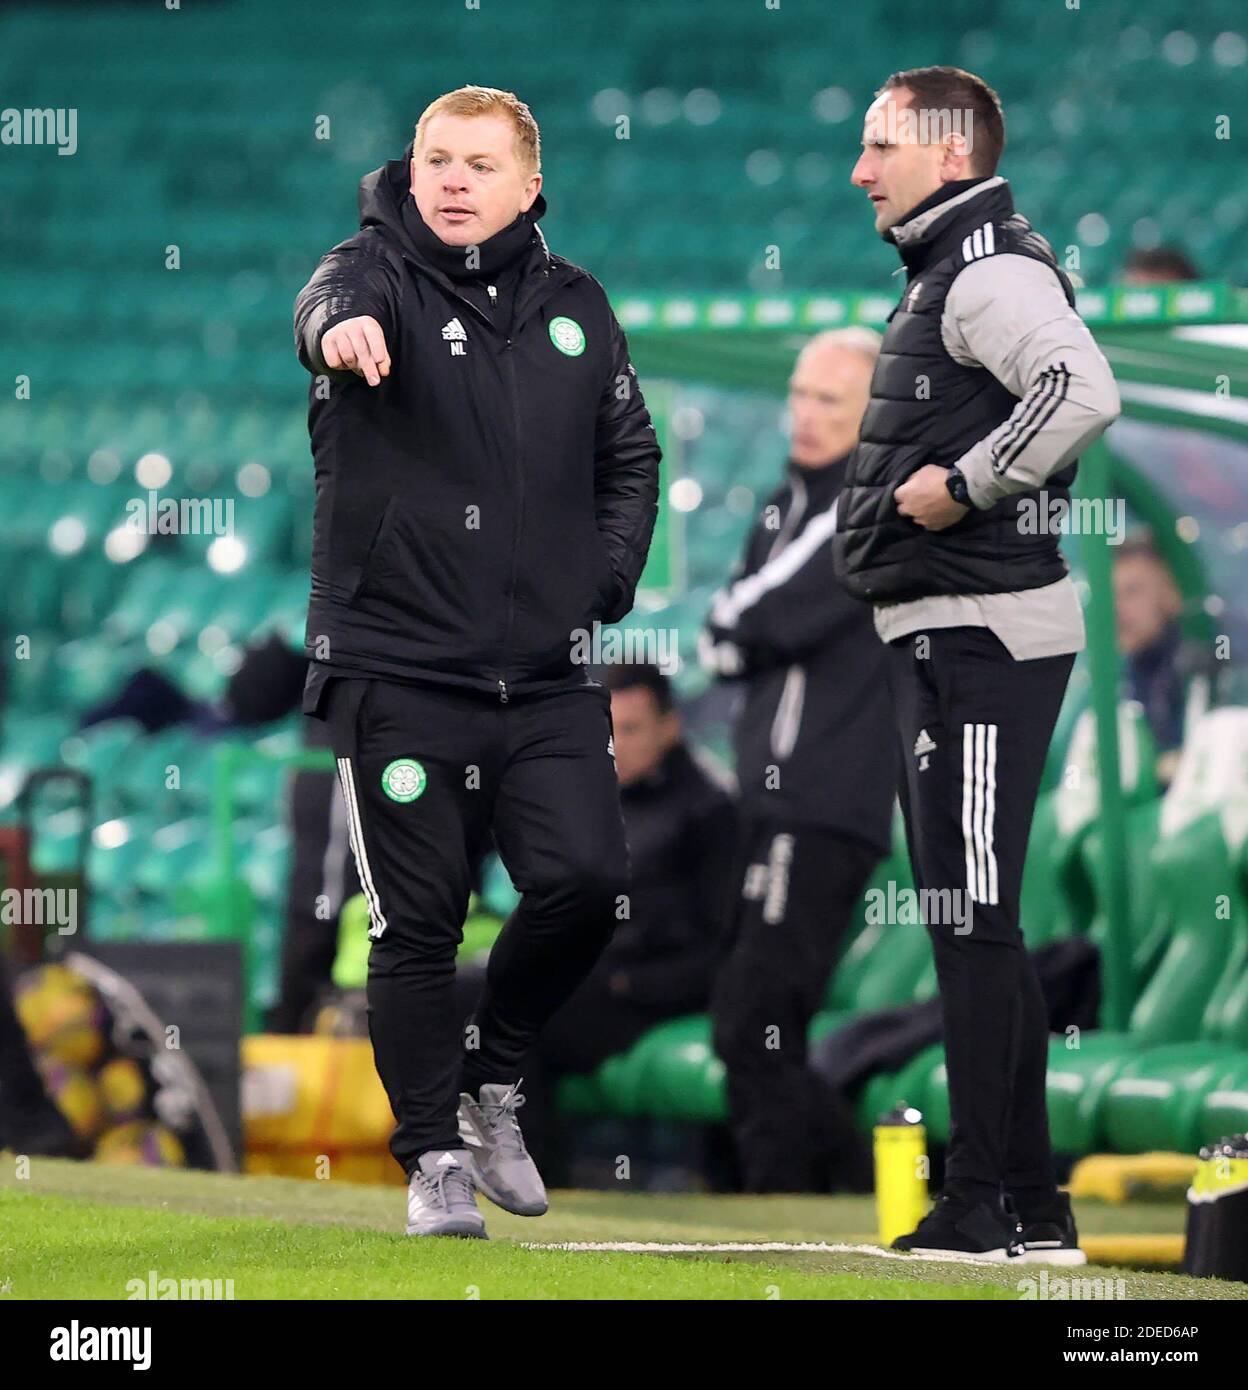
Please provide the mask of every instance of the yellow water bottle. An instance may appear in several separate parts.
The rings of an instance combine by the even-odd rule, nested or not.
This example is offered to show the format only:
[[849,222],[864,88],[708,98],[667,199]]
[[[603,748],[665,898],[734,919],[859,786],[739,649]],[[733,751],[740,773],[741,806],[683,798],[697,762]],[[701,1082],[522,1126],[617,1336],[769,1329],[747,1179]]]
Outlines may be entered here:
[[887,1248],[899,1236],[913,1231],[928,1209],[926,1134],[921,1113],[913,1107],[902,1104],[881,1119],[874,1130],[875,1185],[880,1244]]

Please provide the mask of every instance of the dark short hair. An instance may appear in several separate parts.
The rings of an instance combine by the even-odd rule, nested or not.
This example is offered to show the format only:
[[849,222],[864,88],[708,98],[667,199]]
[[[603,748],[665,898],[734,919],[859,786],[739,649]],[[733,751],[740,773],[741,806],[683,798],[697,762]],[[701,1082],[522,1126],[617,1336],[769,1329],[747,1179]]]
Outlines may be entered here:
[[1182,251],[1175,247],[1160,246],[1155,248],[1134,250],[1128,257],[1124,269],[1127,273],[1133,272],[1164,276],[1177,281],[1194,281],[1201,277],[1193,261]]
[[1169,565],[1156,543],[1151,533],[1146,530],[1138,530],[1132,532],[1125,537],[1122,543],[1114,548],[1113,559],[1115,563],[1131,559],[1144,559],[1157,564],[1169,571]]
[[604,667],[599,675],[602,684],[611,692],[640,688],[649,689],[659,714],[666,714],[674,708],[674,696],[671,681],[656,665],[649,663],[632,663]]
[[977,177],[995,174],[1005,145],[1005,125],[1002,104],[996,91],[979,77],[961,68],[946,66],[929,66],[894,72],[877,92],[877,97],[887,90],[903,87],[914,93],[910,109],[947,110],[962,110],[970,113],[973,132],[971,166]]

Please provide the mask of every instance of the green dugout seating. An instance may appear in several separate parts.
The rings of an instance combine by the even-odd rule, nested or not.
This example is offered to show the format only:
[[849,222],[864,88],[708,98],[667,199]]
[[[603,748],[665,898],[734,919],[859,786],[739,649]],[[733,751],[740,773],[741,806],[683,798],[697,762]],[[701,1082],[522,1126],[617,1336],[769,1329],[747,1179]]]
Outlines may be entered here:
[[[1056,787],[1039,795],[1032,823],[1020,899],[1020,926],[1032,949],[1085,930],[1097,917],[1098,903],[1103,903],[1103,853],[1096,825],[1099,777],[1094,716],[1086,707],[1073,721],[1064,755],[1058,748],[1056,735],[1050,762]],[[1140,707],[1132,701],[1119,706],[1120,775],[1128,817],[1137,817],[1127,833],[1143,832],[1157,819],[1156,748]]]
[[[28,633],[29,642],[25,659],[15,659],[9,663],[7,678],[8,683],[5,719],[6,727],[15,716],[37,716],[57,709],[61,702],[57,698],[58,676],[59,638],[55,631],[36,630]],[[6,732],[5,744],[16,741]],[[70,720],[62,712],[61,719],[67,726]]]
[[[82,159],[55,161],[62,195],[49,204],[47,150],[15,147],[5,156],[6,208],[15,224],[42,227],[4,291],[7,321],[35,390],[32,401],[0,400],[0,571],[10,629],[30,636],[29,658],[12,662],[0,748],[0,814],[10,815],[23,771],[55,758],[63,743],[97,782],[96,825],[151,814],[170,825],[166,870],[154,851],[130,871],[127,842],[97,844],[104,898],[117,912],[94,926],[120,935],[161,931],[178,915],[161,895],[186,888],[187,840],[209,811],[212,746],[114,729],[73,736],[79,716],[142,666],[155,666],[198,700],[221,695],[235,651],[269,626],[297,639],[304,621],[313,478],[304,419],[307,379],[291,353],[290,304],[322,251],[354,230],[354,184],[410,130],[412,93],[439,79],[431,56],[392,81],[368,65],[393,23],[365,12],[332,49],[320,42],[295,0],[247,9],[252,48],[242,55],[230,23],[202,25],[179,41],[158,13],[33,5],[6,17],[1,67],[13,107],[44,105],[41,57],[54,50],[84,112]],[[828,152],[851,137],[891,20],[864,7],[838,15],[844,70],[829,78],[825,56],[808,38],[827,17],[823,0],[789,0],[790,20],[758,53],[759,15],[727,6],[720,48],[696,81],[677,64],[654,89],[638,57],[697,34],[686,5],[660,0],[638,10],[627,41],[600,52],[592,71],[574,61],[596,37],[589,9],[535,0],[554,59],[525,94],[551,133],[552,246],[591,268],[614,290],[688,291],[691,264],[700,290],[870,288],[895,267],[883,246],[861,256],[861,211],[834,193],[840,174]],[[1054,245],[1082,244],[1084,279],[1102,283],[1121,262],[1140,218],[1237,283],[1246,265],[1239,192],[1215,162],[1235,153],[1230,144],[1197,166],[1187,156],[1187,130],[1205,109],[1240,110],[1243,66],[1222,36],[1242,32],[1242,5],[1209,0],[1199,15],[1175,0],[1146,8],[1109,0],[1084,18],[1108,92],[1105,130],[1143,119],[1157,160],[1140,178],[1089,197],[1065,175],[1087,132],[1049,119],[1053,73],[1074,73],[1065,14],[1003,0],[1003,34],[1017,18],[1035,38],[1027,52],[980,28],[950,60],[989,66],[1011,99],[1010,175]],[[672,432],[685,471],[703,486],[706,503],[689,517],[683,579],[717,587],[782,463],[773,400],[753,397],[745,367],[739,392],[697,388]],[[1033,943],[1105,928],[1103,850],[1093,819],[1072,826],[1060,767],[1038,812],[1024,891],[1023,930]],[[811,1031],[817,1036],[854,1012],[928,996],[935,985],[923,930],[862,921]],[[174,472],[162,493],[233,501],[236,547],[206,535],[156,539],[129,564],[104,549],[132,499],[147,498],[134,464],[146,453],[163,453]],[[1163,837],[1156,807],[1143,792],[1130,809],[1135,982],[1143,992],[1167,954],[1174,926],[1153,847]],[[716,1073],[705,1042],[675,1029],[644,1048],[646,1082],[708,1114]],[[249,770],[238,795],[255,861],[240,860],[259,894],[280,870],[273,775]],[[699,214],[673,226],[645,215],[656,178],[690,182]],[[39,815],[49,858],[64,863],[77,840],[71,813],[54,796]],[[428,15],[428,55],[459,43],[461,23],[451,10]],[[160,245],[138,254],[146,227],[165,227],[183,255],[176,273],[165,266]],[[502,46],[532,31],[535,17],[498,14]],[[687,651],[703,614],[677,604],[672,619]],[[1177,28],[1191,33],[1194,52],[1182,72],[1165,40]],[[762,268],[762,245],[774,239],[787,247],[783,274]],[[1107,235],[1095,246],[1075,231],[1091,212],[1103,216]],[[369,70],[367,100],[341,85],[342,69]],[[316,140],[309,113],[324,110],[335,120],[333,141]],[[902,856],[875,884],[910,884]],[[690,665],[677,678],[685,695],[707,680]],[[84,240],[74,208],[92,208],[92,236]],[[633,138],[616,142],[612,125],[627,111]],[[180,792],[162,785],[171,762],[182,770]],[[265,90],[265,120],[248,116],[258,88]],[[1141,99],[1161,89],[1174,98],[1160,111]],[[790,99],[773,100],[779,73]]]
[[1237,1061],[1228,1061],[1218,1082],[1204,1092],[1197,1110],[1195,1120],[1198,1143],[1207,1143],[1226,1135],[1245,1132],[1248,1128],[1248,1050],[1241,1053]]
[[566,1078],[561,1084],[559,1096],[561,1107],[575,1114],[603,1114],[712,1123],[725,1120],[724,1067],[711,1048],[711,1023],[708,1015],[695,1015],[667,1021],[650,1031],[626,1052],[608,1059],[591,1075]]
[[899,889],[913,889],[913,879],[899,823],[895,829],[892,854],[878,865],[867,890],[862,912],[862,924],[849,942],[834,973],[829,988],[825,1014],[817,1016],[816,1022],[830,1015],[839,1021],[853,1014],[902,1004],[911,1000],[930,961],[930,946],[923,926],[896,924],[878,920],[882,914],[871,909],[875,894],[887,895],[891,882]]
[[[1077,1038],[1053,1038],[1047,1095],[1055,1148],[1077,1154],[1105,1144],[1125,1152],[1160,1147],[1188,1150],[1248,1117],[1248,911],[1245,907],[1245,842],[1248,830],[1248,710],[1221,710],[1207,716],[1193,737],[1164,805],[1153,797],[1152,746],[1137,708],[1121,710],[1124,790],[1126,794],[1134,976],[1139,993],[1127,1034],[1092,1032]],[[1102,838],[1095,824],[1095,759],[1088,743],[1090,716],[1085,714],[1068,750],[1063,785],[1039,803],[1024,883],[1022,917],[1025,933],[1033,946],[1082,928],[1099,941],[1107,929],[1107,881]],[[948,1098],[942,1046],[929,1047],[897,1075],[873,1078],[859,1099],[859,1118],[865,1126],[901,1100],[922,1108],[933,1139],[948,1138]],[[1045,885],[1057,911],[1045,912]]]
[[[713,1123],[725,1119],[724,1066],[711,1047],[711,1023],[708,1015],[694,1015],[665,1022],[644,1036],[626,1052],[608,1059],[591,1075],[566,1078],[561,1085],[560,1103],[574,1114],[615,1114]],[[825,1008],[813,1018],[808,1036],[815,1042],[854,1014],[908,1001],[931,956],[923,927],[874,922],[865,906],[858,923],[851,925],[851,939],[829,985]],[[890,879],[900,887],[913,886],[903,844],[898,837],[891,855],[878,866],[868,889],[886,893]]]
[[143,741],[143,728],[137,721],[129,719],[115,719],[96,724],[87,729],[74,733],[65,739],[60,750],[62,761],[68,766],[92,776],[97,788],[106,785],[111,778],[118,774]]
[[[927,933],[920,923],[891,920],[887,894],[914,888],[899,816],[891,855],[876,868],[855,926],[830,984],[824,1009],[813,1018],[809,1035],[814,1042],[858,1014],[930,998],[936,991],[935,969]],[[1095,727],[1087,711],[1077,720],[1060,788],[1041,798],[1025,876],[1023,918],[1029,941],[1036,945],[1069,933],[1094,914],[1094,885],[1081,858],[1096,815]],[[672,1114],[683,1095],[686,1118],[722,1115],[722,1066],[711,1050],[708,1020],[690,1017],[664,1025],[640,1040],[630,1051],[605,1062],[592,1077],[572,1078],[563,1084],[565,1103],[580,1113],[605,1112],[627,1114]],[[902,1099],[933,1112],[935,1137],[946,1137],[949,1116],[941,1045],[919,1055],[898,1074],[874,1077],[859,1096],[858,1117],[865,1127]],[[1154,749],[1139,707],[1127,704],[1120,711],[1123,783],[1128,799],[1145,807],[1155,802]]]
[[1248,912],[1244,895],[1243,808],[1248,799],[1248,709],[1222,709],[1206,715],[1193,732],[1160,812],[1159,835],[1149,861],[1152,880],[1140,897],[1155,919],[1136,934],[1137,947],[1164,935],[1164,949],[1134,1007],[1126,1034],[1095,1032],[1076,1039],[1053,1039],[1048,1080],[1050,1117],[1055,1147],[1065,1152],[1084,1152],[1104,1144],[1126,1152],[1159,1147],[1187,1150],[1196,1144],[1206,1096],[1234,1085],[1248,1051]]
[[935,1043],[919,1052],[897,1073],[879,1074],[871,1078],[863,1088],[858,1098],[856,1113],[861,1128],[870,1129],[885,1114],[902,1104],[916,1107],[921,1111],[930,1136],[943,1142],[948,1136],[948,1103],[945,1083],[943,1043]]
[[101,826],[93,835],[87,858],[87,871],[93,894],[104,900],[133,907],[138,902],[139,888],[136,872],[150,850],[154,834],[160,824],[159,816],[146,814],[127,817],[117,817]]
[[122,641],[106,632],[100,634],[81,637],[54,648],[44,688],[50,698],[65,709],[81,713],[114,695],[128,676],[152,658],[140,641]]
[[146,556],[131,567],[117,602],[105,621],[105,634],[116,642],[122,642],[143,636],[166,602],[177,581],[180,567],[175,559],[166,555]]

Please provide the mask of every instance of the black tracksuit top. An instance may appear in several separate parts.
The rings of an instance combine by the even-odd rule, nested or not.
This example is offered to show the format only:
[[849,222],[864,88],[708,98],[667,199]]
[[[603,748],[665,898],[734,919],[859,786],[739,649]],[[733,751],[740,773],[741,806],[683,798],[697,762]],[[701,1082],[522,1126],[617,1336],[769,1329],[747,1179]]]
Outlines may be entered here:
[[832,540],[843,495],[844,461],[809,470],[788,463],[783,485],[766,500],[730,583],[716,595],[706,629],[712,647],[724,642],[736,650],[735,668],[719,672],[741,680],[745,695],[735,731],[736,768],[743,815],[782,828],[818,827],[863,840],[880,854],[888,853],[898,772],[892,710],[886,687],[886,650],[875,632],[869,608],[846,594],[834,574]]
[[[574,631],[627,615],[647,554],[657,511],[660,450],[620,329],[601,285],[585,271],[550,253],[536,226],[512,290],[511,313],[496,324],[478,285],[471,294],[423,257],[402,226],[409,154],[368,175],[360,185],[361,232],[329,251],[295,302],[295,337],[300,359],[311,372],[309,424],[316,476],[311,595],[306,643],[312,665],[308,687],[330,671],[453,684],[501,698],[589,679],[573,662]],[[320,354],[321,337],[337,322],[366,313],[381,323],[391,358],[390,375],[374,388],[352,373],[328,371]]]

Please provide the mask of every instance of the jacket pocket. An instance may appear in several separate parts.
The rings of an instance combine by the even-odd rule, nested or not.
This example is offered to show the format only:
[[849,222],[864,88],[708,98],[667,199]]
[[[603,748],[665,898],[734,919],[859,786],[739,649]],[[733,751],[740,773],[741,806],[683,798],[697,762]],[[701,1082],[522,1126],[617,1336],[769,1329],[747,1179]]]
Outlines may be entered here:
[[375,570],[377,561],[393,533],[395,520],[399,509],[398,499],[391,498],[386,504],[371,540],[362,560],[355,582],[346,601],[349,606],[355,604],[365,591],[370,577]]

